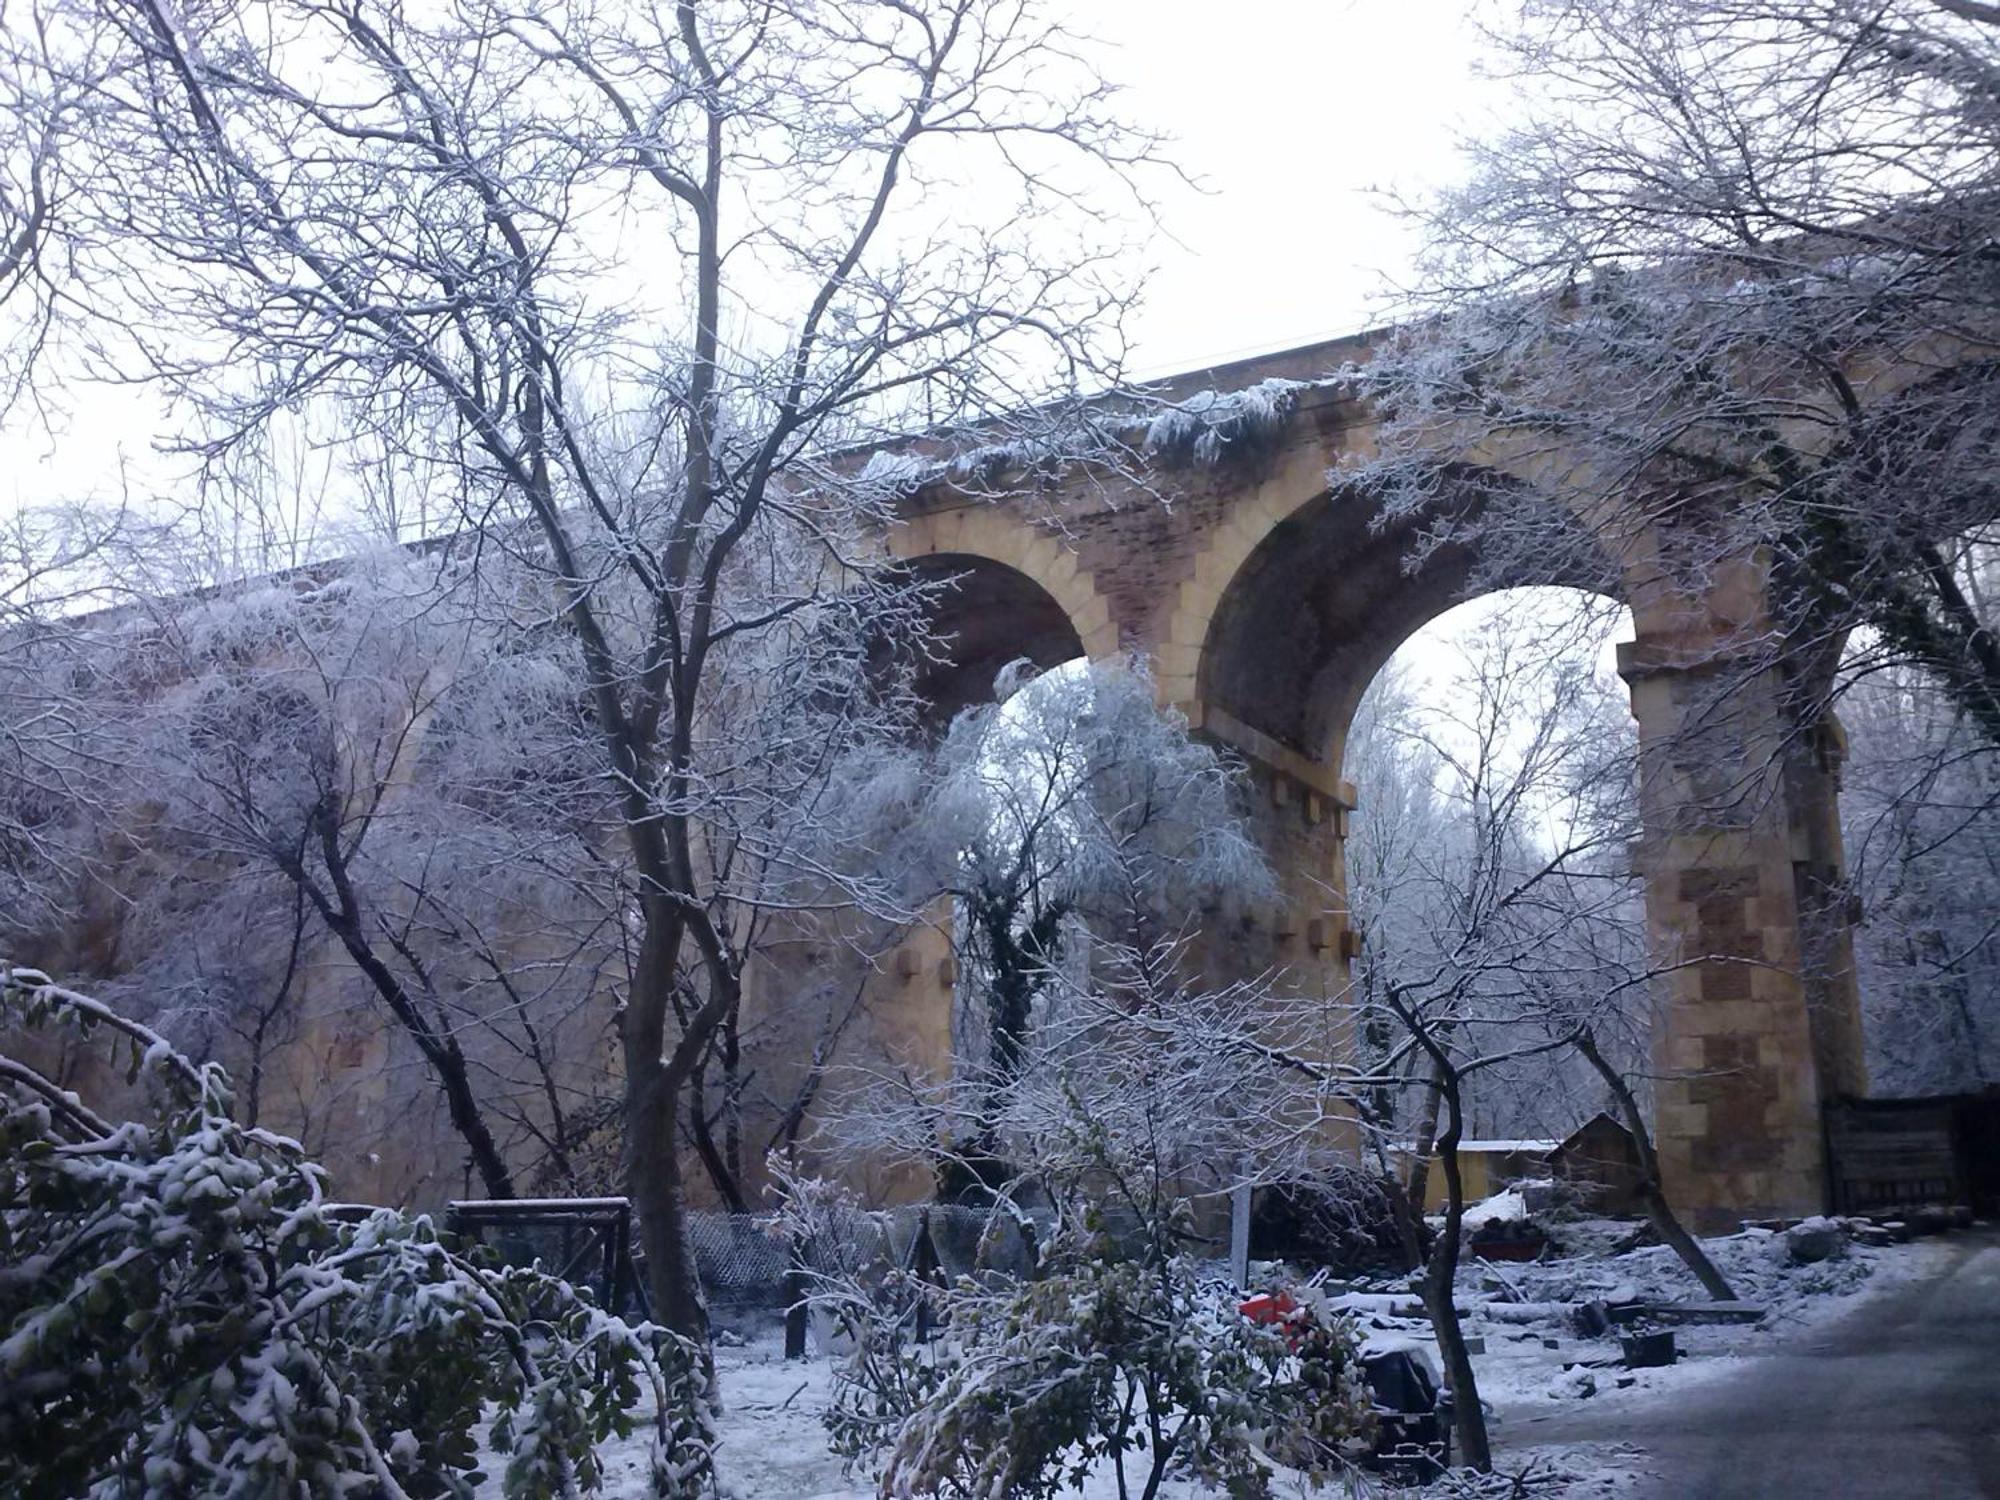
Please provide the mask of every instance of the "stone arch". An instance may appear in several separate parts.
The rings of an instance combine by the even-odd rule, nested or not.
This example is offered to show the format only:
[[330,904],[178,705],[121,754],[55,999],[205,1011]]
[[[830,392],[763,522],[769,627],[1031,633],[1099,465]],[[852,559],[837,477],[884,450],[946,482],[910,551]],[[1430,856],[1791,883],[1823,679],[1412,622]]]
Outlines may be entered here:
[[913,559],[906,565],[915,579],[937,585],[928,602],[927,648],[914,662],[914,692],[926,708],[922,719],[931,732],[939,732],[964,710],[990,699],[998,673],[1010,663],[1024,658],[1042,672],[1087,653],[1082,639],[1064,605],[1022,571],[972,553],[938,552]]
[[[1359,797],[1341,775],[1345,736],[1363,694],[1398,648],[1422,627],[1469,597],[1530,584],[1568,585],[1619,598],[1622,574],[1588,531],[1559,512],[1556,520],[1579,544],[1551,549],[1496,573],[1480,573],[1481,559],[1470,545],[1449,542],[1429,549],[1416,570],[1405,566],[1418,539],[1418,522],[1379,525],[1379,510],[1363,492],[1329,487],[1325,467],[1274,474],[1214,541],[1181,589],[1180,632],[1199,641],[1161,666],[1163,696],[1183,705],[1191,723],[1248,758],[1258,787],[1255,809],[1260,840],[1278,872],[1287,911],[1277,917],[1277,934],[1305,940],[1260,960],[1287,963],[1331,992],[1342,987],[1355,942],[1348,923],[1344,843]],[[1480,491],[1518,491],[1510,479],[1482,473]]]
[[1199,685],[1213,617],[1246,562],[1280,525],[1327,493],[1325,457],[1316,446],[1289,449],[1253,489],[1234,500],[1220,524],[1208,535],[1190,570],[1180,583],[1154,656],[1161,701],[1180,706],[1198,726],[1201,721]]
[[[1414,519],[1384,525],[1368,495],[1326,486],[1323,478],[1315,493],[1290,506],[1246,549],[1243,529],[1210,553],[1219,561],[1241,551],[1232,573],[1207,610],[1188,700],[1198,704],[1204,724],[1225,738],[1250,738],[1337,775],[1349,720],[1370,683],[1402,644],[1429,622],[1472,597],[1526,585],[1577,587],[1627,604],[1624,570],[1582,522],[1554,513],[1562,543],[1494,561],[1469,544],[1448,541],[1425,548],[1420,565],[1411,565],[1422,523]],[[1513,490],[1511,482],[1486,473],[1478,478],[1483,493]],[[1527,491],[1515,490],[1524,505],[1537,503]]]
[[1085,654],[1095,661],[1117,653],[1121,635],[1090,571],[1081,567],[1077,553],[1054,533],[992,507],[960,506],[909,515],[890,532],[887,544],[893,557],[913,563],[951,558],[965,559],[970,566],[993,565],[1006,568],[1036,585],[1062,609]]
[[[1477,534],[1423,548],[1421,566],[1409,566],[1418,523],[1381,524],[1367,494],[1333,487],[1263,487],[1184,586],[1179,634],[1200,644],[1175,660],[1174,692],[1204,729],[1244,751],[1274,787],[1261,821],[1288,898],[1322,926],[1335,983],[1352,948],[1345,927],[1344,831],[1355,794],[1337,779],[1350,717],[1370,682],[1405,639],[1447,609],[1478,593],[1534,584],[1586,588],[1632,606],[1636,641],[1619,652],[1640,732],[1645,839],[1635,849],[1660,971],[1655,1043],[1656,1140],[1669,1190],[1704,1230],[1744,1215],[1810,1212],[1823,1207],[1826,1179],[1818,1112],[1823,1095],[1853,1089],[1856,998],[1838,937],[1813,949],[1814,912],[1839,860],[1831,774],[1801,758],[1780,714],[1785,687],[1772,670],[1737,670],[1729,645],[1765,617],[1762,579],[1752,564],[1722,573],[1699,598],[1656,586],[1639,529],[1592,526],[1583,511],[1501,472],[1467,471],[1469,502],[1547,505],[1550,546],[1489,551]],[[1330,837],[1304,833],[1291,808],[1311,810],[1330,777],[1338,790]],[[1728,806],[1704,788],[1707,781],[1753,789]],[[1304,798],[1274,785],[1287,779],[1308,789]]]

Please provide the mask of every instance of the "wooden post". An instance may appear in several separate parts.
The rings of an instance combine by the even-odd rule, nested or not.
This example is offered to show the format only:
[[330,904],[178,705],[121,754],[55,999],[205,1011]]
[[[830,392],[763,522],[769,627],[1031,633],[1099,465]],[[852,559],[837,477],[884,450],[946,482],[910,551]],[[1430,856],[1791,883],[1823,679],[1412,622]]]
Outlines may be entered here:
[[790,1360],[804,1359],[806,1355],[807,1321],[808,1316],[805,1247],[803,1240],[795,1235],[790,1242],[787,1271],[782,1281],[783,1293],[786,1299],[785,1324],[785,1359]]

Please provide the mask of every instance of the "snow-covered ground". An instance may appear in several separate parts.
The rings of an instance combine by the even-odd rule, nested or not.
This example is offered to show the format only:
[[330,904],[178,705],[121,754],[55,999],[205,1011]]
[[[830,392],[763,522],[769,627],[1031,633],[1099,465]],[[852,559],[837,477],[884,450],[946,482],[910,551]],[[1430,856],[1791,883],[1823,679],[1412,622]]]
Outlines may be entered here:
[[[1512,1415],[1568,1399],[1637,1399],[1687,1386],[1735,1368],[1738,1362],[1856,1304],[1855,1300],[1922,1274],[1942,1250],[1936,1241],[1879,1248],[1850,1245],[1843,1256],[1808,1265],[1791,1264],[1783,1234],[1748,1229],[1741,1234],[1705,1240],[1706,1248],[1740,1300],[1764,1309],[1764,1318],[1755,1324],[1688,1324],[1674,1329],[1681,1359],[1672,1366],[1644,1370],[1588,1369],[1579,1362],[1612,1358],[1618,1351],[1615,1338],[1584,1338],[1563,1326],[1514,1326],[1495,1315],[1506,1304],[1482,1303],[1468,1327],[1486,1338],[1486,1353],[1476,1361],[1483,1395],[1497,1410],[1496,1435]],[[1483,1293],[1518,1302],[1577,1303],[1592,1300],[1707,1301],[1697,1281],[1666,1246],[1649,1246],[1620,1255],[1589,1255],[1524,1264],[1473,1263],[1462,1277],[1468,1299]],[[1574,1364],[1593,1377],[1594,1395],[1585,1396]]]
[[[1693,1325],[1675,1330],[1684,1358],[1671,1367],[1630,1372],[1618,1366],[1616,1338],[1582,1338],[1558,1315],[1520,1323],[1530,1306],[1601,1300],[1706,1300],[1698,1285],[1664,1246],[1527,1263],[1466,1263],[1461,1281],[1468,1333],[1485,1344],[1474,1358],[1483,1397],[1492,1409],[1497,1461],[1506,1473],[1532,1477],[1531,1494],[1554,1497],[1612,1497],[1623,1494],[1638,1470],[1636,1453],[1615,1445],[1550,1447],[1534,1445],[1531,1418],[1589,1400],[1609,1406],[1663,1401],[1854,1305],[1857,1299],[1923,1274],[1943,1249],[1927,1242],[1876,1249],[1851,1245],[1844,1257],[1805,1266],[1791,1264],[1782,1235],[1751,1231],[1705,1243],[1740,1298],[1767,1310],[1755,1325]],[[770,1337],[716,1351],[723,1398],[719,1456],[725,1494],[736,1500],[872,1500],[875,1491],[867,1473],[848,1473],[827,1448],[821,1420],[833,1374],[825,1359],[786,1362],[775,1330]],[[1428,1326],[1393,1314],[1404,1295],[1351,1298],[1357,1323],[1371,1346],[1428,1345]],[[610,1494],[622,1500],[644,1494],[644,1442],[636,1438],[606,1454]],[[1447,1482],[1431,1491],[1383,1490],[1383,1494],[1468,1496],[1510,1492]],[[1115,1500],[1115,1480],[1107,1470],[1079,1492],[1083,1500]],[[1168,1500],[1194,1500],[1211,1492],[1181,1482],[1163,1491]],[[1319,1494],[1374,1494],[1377,1490],[1360,1480]]]
[[[821,1419],[831,1385],[831,1364],[817,1356],[797,1363],[784,1360],[780,1341],[775,1337],[738,1348],[718,1348],[717,1362],[724,1403],[718,1459],[724,1494],[734,1500],[873,1500],[877,1492],[867,1473],[846,1473],[841,1459],[829,1452]],[[645,1443],[637,1437],[607,1454],[608,1494],[622,1500],[645,1495]],[[1116,1500],[1115,1478],[1107,1471],[1080,1494],[1088,1500]],[[1183,1483],[1170,1483],[1162,1490],[1164,1500],[1189,1500],[1212,1493]]]
[[[1617,1338],[1585,1338],[1558,1322],[1521,1326],[1504,1321],[1495,1304],[1474,1302],[1467,1330],[1485,1341],[1485,1352],[1474,1359],[1483,1397],[1492,1409],[1490,1427],[1498,1469],[1511,1472],[1555,1466],[1568,1476],[1538,1492],[1563,1498],[1625,1494],[1642,1471],[1643,1455],[1624,1443],[1551,1446],[1536,1443],[1536,1418],[1588,1404],[1607,1413],[1673,1402],[1681,1394],[1740,1369],[1745,1361],[1782,1345],[1872,1297],[1935,1269],[1949,1248],[1933,1240],[1880,1248],[1850,1245],[1841,1257],[1803,1266],[1790,1263],[1783,1234],[1754,1230],[1703,1242],[1739,1299],[1765,1309],[1755,1324],[1689,1324],[1674,1328],[1680,1358],[1671,1366],[1626,1371],[1617,1361]],[[1667,1247],[1652,1246],[1621,1254],[1584,1255],[1527,1264],[1472,1264],[1463,1277],[1469,1299],[1486,1293],[1528,1302],[1707,1301],[1706,1293]]]

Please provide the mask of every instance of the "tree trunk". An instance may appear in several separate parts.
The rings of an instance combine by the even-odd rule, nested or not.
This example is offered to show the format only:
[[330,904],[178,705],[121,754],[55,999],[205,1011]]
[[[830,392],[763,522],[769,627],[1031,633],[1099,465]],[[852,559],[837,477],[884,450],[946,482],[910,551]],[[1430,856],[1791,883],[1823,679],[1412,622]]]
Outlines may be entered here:
[[707,1311],[687,1237],[687,1221],[677,1137],[681,1090],[663,1061],[638,1062],[627,1055],[627,1191],[638,1213],[641,1246],[645,1256],[653,1320],[707,1347],[709,1332]]
[[[631,985],[620,1021],[625,1078],[627,1192],[638,1212],[654,1319],[700,1346],[713,1400],[714,1372],[707,1311],[691,1249],[678,1136],[691,1078],[703,1066],[718,1027],[740,999],[740,989],[719,938],[697,909],[690,915],[682,899],[668,894],[694,888],[685,842],[666,851],[635,835],[641,866],[655,870],[653,891],[642,897],[643,929]],[[678,986],[684,981],[682,944],[691,932],[712,991],[684,1009],[673,1004]],[[643,803],[630,809],[635,829],[648,830]],[[676,1019],[678,1034],[669,1041],[669,1017]]]
[[1438,1142],[1437,1158],[1448,1189],[1443,1228],[1433,1246],[1424,1281],[1424,1301],[1431,1320],[1453,1402],[1454,1422],[1464,1463],[1483,1474],[1492,1470],[1490,1443],[1475,1374],[1455,1306],[1455,1282],[1461,1245],[1464,1202],[1461,1172],[1456,1153],[1462,1134],[1462,1114],[1457,1096],[1458,1080],[1439,1062],[1438,1094],[1445,1095],[1449,1113],[1446,1127]]
[[1609,1088],[1634,1139],[1639,1154],[1641,1175],[1640,1193],[1655,1231],[1669,1245],[1712,1297],[1723,1302],[1736,1300],[1733,1290],[1701,1246],[1699,1241],[1681,1224],[1665,1195],[1655,1148],[1636,1098],[1620,1073],[1607,1060],[1586,1028],[1578,1032],[1574,1045]]
[[1443,1087],[1440,1071],[1434,1064],[1431,1081],[1416,1134],[1405,1183],[1405,1190],[1411,1212],[1421,1221],[1428,1192],[1429,1165],[1436,1148],[1436,1138]]

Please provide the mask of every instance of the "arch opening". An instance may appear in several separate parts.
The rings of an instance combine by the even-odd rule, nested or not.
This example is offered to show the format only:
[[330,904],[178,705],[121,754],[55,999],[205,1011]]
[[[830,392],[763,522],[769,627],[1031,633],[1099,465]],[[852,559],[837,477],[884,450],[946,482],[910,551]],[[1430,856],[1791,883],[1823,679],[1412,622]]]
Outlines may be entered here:
[[[1196,682],[1204,726],[1262,752],[1274,775],[1314,776],[1345,804],[1321,829],[1287,814],[1314,801],[1274,795],[1264,837],[1285,874],[1291,925],[1323,940],[1357,1055],[1394,1051],[1384,1018],[1366,1005],[1372,952],[1405,918],[1413,936],[1436,936],[1443,924],[1418,901],[1415,877],[1386,892],[1363,855],[1379,823],[1417,800],[1433,822],[1451,800],[1435,780],[1487,753],[1497,774],[1518,777],[1526,766],[1507,714],[1529,718],[1592,698],[1597,748],[1630,747],[1636,741],[1629,696],[1618,677],[1614,645],[1634,634],[1619,564],[1580,521],[1490,476],[1473,476],[1451,513],[1392,519],[1365,493],[1324,491],[1272,526],[1231,577],[1210,617]],[[1573,1057],[1550,1078],[1494,1078],[1492,1094],[1472,1100],[1474,1129],[1504,1135],[1564,1134],[1605,1101]],[[1433,778],[1419,788],[1373,785],[1383,768],[1359,763],[1354,726],[1398,687],[1434,720],[1393,726],[1402,737],[1427,731],[1438,740],[1436,759],[1400,767]],[[1637,812],[1629,778],[1616,790],[1597,782],[1597,807],[1581,807],[1576,784],[1530,795],[1522,834],[1528,844],[1554,845],[1560,825],[1612,809],[1628,821]],[[1621,885],[1620,939],[1642,965],[1647,932],[1639,882],[1624,854],[1627,827],[1590,834],[1589,859]],[[1397,833],[1418,835],[1432,894],[1448,900],[1453,877],[1439,854],[1443,831],[1404,820]],[[1634,1027],[1606,1046],[1624,1064],[1644,1056],[1644,1029]],[[1467,636],[1500,643],[1508,653],[1501,663],[1466,661]],[[1561,1096],[1592,1104],[1567,1120],[1537,1116],[1537,1105]],[[1419,1092],[1375,1101],[1407,1132]],[[1488,683],[1484,702],[1454,678],[1483,669],[1509,680]],[[1563,675],[1559,694],[1536,679],[1541,667]],[[1492,742],[1469,748],[1484,711]],[[1517,504],[1523,512],[1496,518],[1491,507]]]
[[924,630],[928,645],[912,670],[911,688],[924,706],[923,723],[927,730],[938,733],[966,708],[993,699],[995,678],[1009,663],[1023,659],[1044,673],[1085,655],[1084,641],[1064,605],[1037,581],[1012,566],[970,553],[931,553],[904,564],[915,579],[935,586],[928,594]]
[[[1546,759],[1550,750],[1536,739],[1588,732],[1634,745],[1629,691],[1618,675],[1619,648],[1635,635],[1631,611],[1613,596],[1564,585],[1528,584],[1473,594],[1431,617],[1405,637],[1375,669],[1340,732],[1341,772],[1366,802],[1371,766],[1385,740],[1432,747],[1438,776],[1464,779],[1484,772],[1514,780],[1535,774],[1522,762],[1531,755]],[[1530,800],[1542,814],[1549,812],[1555,788]]]
[[[1618,1114],[1620,1105],[1587,1058],[1560,1040],[1569,1028],[1588,1026],[1598,1051],[1628,1080],[1642,1080],[1653,1034],[1643,882],[1630,854],[1639,831],[1635,796],[1637,733],[1614,647],[1632,632],[1629,611],[1592,591],[1530,585],[1478,596],[1442,612],[1404,640],[1369,684],[1345,733],[1343,770],[1358,804],[1341,851],[1351,921],[1360,935],[1354,979],[1363,1054],[1387,1058],[1408,1025],[1386,997],[1393,988],[1431,983],[1432,1020],[1449,1026],[1464,1057],[1505,1058],[1482,1067],[1461,1086],[1465,1134],[1473,1142],[1520,1141],[1548,1150],[1599,1113]],[[1406,1095],[1382,1102],[1406,1122],[1423,1113],[1424,1102]],[[1486,1146],[1464,1148],[1478,1161]]]

